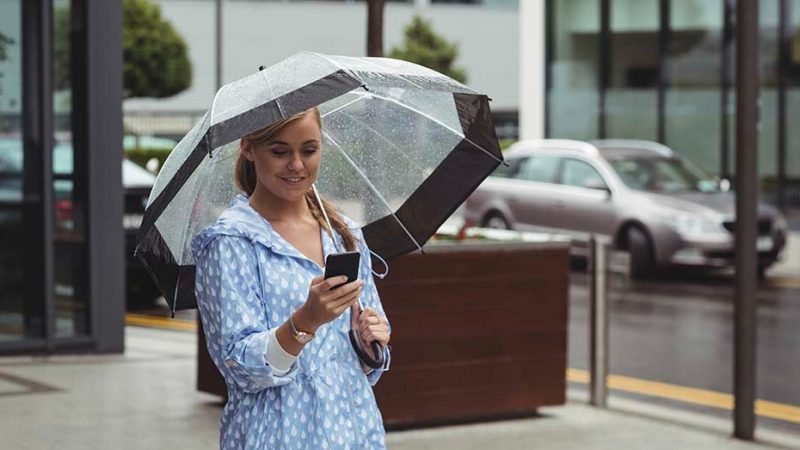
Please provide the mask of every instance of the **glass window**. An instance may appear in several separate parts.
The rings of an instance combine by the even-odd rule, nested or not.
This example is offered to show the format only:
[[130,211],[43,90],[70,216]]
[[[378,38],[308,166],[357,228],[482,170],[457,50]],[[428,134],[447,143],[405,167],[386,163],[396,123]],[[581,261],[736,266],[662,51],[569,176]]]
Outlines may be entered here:
[[25,250],[29,237],[26,230],[36,227],[26,226],[32,218],[25,212],[31,210],[23,205],[24,171],[25,156],[23,151],[22,126],[22,64],[21,1],[1,1],[0,6],[0,345],[5,342],[16,341],[43,336],[43,303],[36,290],[41,284],[41,278],[33,268],[41,267],[41,258]]
[[[699,2],[692,0],[671,0],[670,5],[670,40],[668,49],[667,76],[669,86],[665,94],[666,99],[665,112],[666,143],[678,153],[696,162],[702,169],[715,174],[720,174],[721,128],[721,98],[720,80],[722,69],[723,43],[723,11],[721,2]],[[728,99],[733,104],[734,98]]]
[[515,158],[513,159],[507,159],[506,162],[508,165],[504,164],[500,164],[495,170],[492,174],[492,176],[504,178],[510,178],[516,176],[522,163],[527,159],[525,158]]
[[563,166],[561,178],[561,184],[579,187],[604,188],[606,185],[601,176],[591,165],[586,162],[574,159],[566,159]]
[[52,73],[54,88],[52,101],[53,105],[54,133],[52,156],[53,181],[54,273],[55,337],[68,337],[88,334],[88,300],[86,272],[84,268],[86,251],[84,201],[85,197],[80,188],[83,184],[76,182],[85,178],[76,173],[79,149],[72,145],[72,79],[69,69],[72,56],[70,45],[71,35],[70,31],[71,9],[69,0],[53,0],[53,56]]
[[522,165],[517,178],[529,181],[548,183],[554,182],[560,158],[548,156],[535,156],[527,159]]
[[800,127],[793,126],[800,114],[800,0],[791,0],[790,5],[791,12],[792,38],[791,42],[789,70],[790,74],[786,91],[787,97],[787,146],[786,150],[787,160],[786,172],[788,189],[794,195],[786,195],[786,197],[795,207],[800,206]]
[[[760,117],[761,121],[758,139],[758,172],[765,201],[776,201],[776,193],[775,189],[777,174],[778,140],[778,101],[779,47],[778,35],[779,31],[780,0],[759,0],[760,51],[761,105]],[[731,147],[732,163],[735,156],[735,147]]]
[[549,62],[550,86],[547,94],[549,137],[580,139],[593,139],[598,136],[599,92],[598,93],[600,12],[599,1],[578,0],[554,0],[548,2],[549,14],[553,19],[551,42],[552,54]]
[[664,193],[687,192],[713,192],[718,190],[718,185],[714,179],[686,161],[678,158],[651,158],[620,158],[610,159],[609,163],[625,185],[634,190]]
[[610,138],[633,138],[653,140],[657,139],[658,116],[659,48],[659,0],[611,0],[610,5],[610,83],[606,98],[606,135]]
[[796,208],[800,207],[800,128],[793,125],[800,116],[800,0],[788,0],[790,12],[790,24],[789,33],[791,37],[788,42],[789,48],[787,52],[788,61],[787,68],[788,74],[786,86],[786,163],[785,167],[786,181],[786,187],[784,191],[784,197],[787,207],[795,208],[796,215]]

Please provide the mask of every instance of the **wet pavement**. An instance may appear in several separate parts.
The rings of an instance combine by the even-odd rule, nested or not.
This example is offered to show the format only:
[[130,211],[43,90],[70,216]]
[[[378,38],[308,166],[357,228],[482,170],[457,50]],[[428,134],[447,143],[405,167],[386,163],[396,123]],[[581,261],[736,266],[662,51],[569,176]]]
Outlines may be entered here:
[[[610,277],[609,299],[610,305],[610,373],[638,379],[731,394],[733,382],[733,309],[734,281],[732,272],[675,271],[647,281],[634,281],[615,276]],[[757,395],[759,399],[800,407],[800,330],[800,280],[793,263],[770,272],[770,277],[761,284],[758,293]],[[588,370],[588,279],[579,263],[572,269],[570,291],[569,368]],[[144,315],[168,317],[171,312],[162,298],[155,306],[131,312]],[[644,401],[696,410],[696,405],[647,395]],[[772,421],[759,418],[759,423],[800,431],[800,416],[794,421]],[[195,321],[196,311],[177,311],[176,319]],[[704,412],[729,417],[730,410],[698,407]],[[572,383],[574,388],[582,389],[581,383]]]
[[[732,273],[679,272],[646,281],[626,281],[613,277],[609,288],[610,346],[610,373],[727,393],[732,393],[733,376],[733,311],[734,281]],[[757,398],[800,406],[800,289],[770,286],[767,281],[758,289]],[[570,297],[569,366],[586,370],[589,364],[587,331],[589,318],[587,276],[573,270]]]

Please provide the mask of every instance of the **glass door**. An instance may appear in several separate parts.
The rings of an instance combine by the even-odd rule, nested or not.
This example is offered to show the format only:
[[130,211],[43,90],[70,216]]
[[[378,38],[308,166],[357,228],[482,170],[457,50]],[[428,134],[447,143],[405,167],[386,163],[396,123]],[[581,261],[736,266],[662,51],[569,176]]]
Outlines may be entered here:
[[44,338],[44,302],[38,287],[43,283],[36,268],[42,267],[43,257],[37,245],[31,246],[31,242],[41,241],[41,236],[33,235],[41,226],[31,226],[33,222],[39,221],[35,212],[36,187],[28,175],[30,165],[25,154],[23,142],[23,122],[22,1],[1,1],[0,6],[0,348],[32,339]]

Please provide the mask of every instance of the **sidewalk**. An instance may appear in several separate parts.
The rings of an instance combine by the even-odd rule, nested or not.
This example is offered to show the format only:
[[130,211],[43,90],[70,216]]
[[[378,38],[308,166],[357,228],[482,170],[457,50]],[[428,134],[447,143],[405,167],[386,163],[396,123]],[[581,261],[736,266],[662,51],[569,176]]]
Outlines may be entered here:
[[[220,405],[218,398],[195,391],[195,333],[132,327],[126,327],[127,352],[123,355],[104,355],[37,357],[0,357],[0,447],[12,449],[148,449],[161,448],[184,449],[217,448]],[[693,449],[743,449],[800,448],[800,436],[758,430],[759,438],[770,443],[752,444],[733,440],[728,436],[731,423],[699,414],[647,406],[612,397],[613,411],[590,408],[582,399],[574,398],[565,406],[542,409],[536,418],[388,433],[387,440],[390,450],[454,449]]]
[[787,235],[787,241],[783,253],[783,259],[768,270],[768,276],[772,277],[791,278],[796,278],[800,277],[800,231],[790,231]]

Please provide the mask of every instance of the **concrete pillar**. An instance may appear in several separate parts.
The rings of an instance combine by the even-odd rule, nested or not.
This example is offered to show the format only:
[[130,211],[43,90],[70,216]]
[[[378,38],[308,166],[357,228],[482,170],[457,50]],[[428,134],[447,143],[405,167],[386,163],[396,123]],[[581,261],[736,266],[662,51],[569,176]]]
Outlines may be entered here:
[[545,108],[546,94],[545,85],[546,63],[545,41],[546,37],[545,14],[545,0],[520,0],[519,7],[519,67],[520,73],[519,80],[519,131],[520,139],[541,139],[545,137]]

